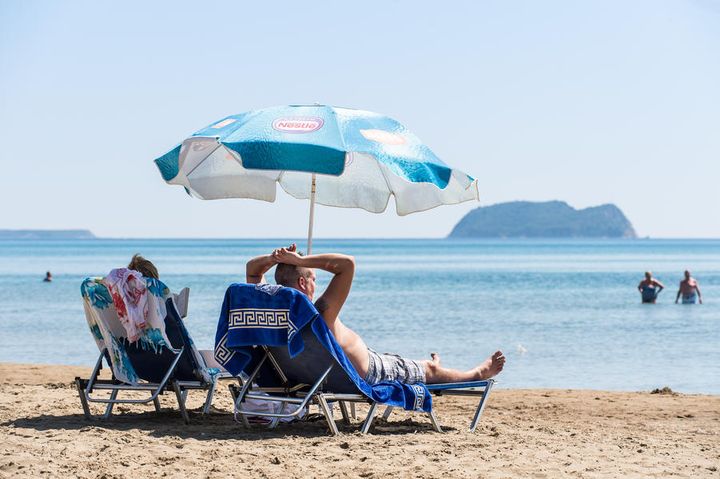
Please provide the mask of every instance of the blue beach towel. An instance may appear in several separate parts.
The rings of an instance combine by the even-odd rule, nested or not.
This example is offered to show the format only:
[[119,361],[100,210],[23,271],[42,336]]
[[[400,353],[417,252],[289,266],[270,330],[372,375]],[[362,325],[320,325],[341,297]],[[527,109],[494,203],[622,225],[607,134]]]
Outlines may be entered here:
[[303,351],[304,344],[300,332],[306,326],[311,327],[314,335],[323,346],[335,359],[362,393],[380,403],[411,410],[432,411],[431,395],[424,384],[409,385],[395,381],[370,385],[360,377],[327,327],[319,312],[307,297],[295,289],[272,285],[257,285],[236,283],[229,286],[225,294],[215,338],[215,359],[236,377],[247,368],[253,358],[253,346],[287,346],[289,355],[293,357]]
[[231,285],[226,291],[217,328],[215,342],[215,358],[234,376],[238,376],[245,368],[252,358],[252,345],[275,346],[288,345],[289,356],[294,357],[303,350],[302,338],[297,332],[320,314],[301,292],[291,288],[265,284],[259,285],[237,283]]

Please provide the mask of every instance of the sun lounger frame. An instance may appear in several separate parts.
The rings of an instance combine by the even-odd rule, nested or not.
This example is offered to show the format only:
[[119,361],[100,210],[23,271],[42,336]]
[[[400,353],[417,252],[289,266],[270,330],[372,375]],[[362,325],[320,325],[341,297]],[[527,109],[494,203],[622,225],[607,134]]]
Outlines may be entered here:
[[[230,383],[229,388],[234,400],[234,418],[248,428],[252,427],[247,417],[252,416],[266,417],[270,419],[270,427],[275,427],[281,418],[295,418],[308,406],[314,404],[318,406],[326,421],[331,435],[338,435],[339,431],[333,415],[332,405],[337,401],[343,420],[349,426],[351,422],[346,403],[350,403],[353,419],[355,415],[355,403],[368,403],[370,407],[360,429],[362,434],[368,433],[376,415],[377,409],[381,404],[360,393],[356,394],[343,393],[339,394],[323,391],[322,387],[328,375],[338,364],[331,364],[317,379],[312,385],[300,384],[289,387],[287,378],[279,364],[267,347],[263,347],[264,354],[250,375],[246,380],[240,379],[241,387]],[[428,390],[436,396],[451,395],[481,397],[470,424],[470,432],[475,432],[495,381],[489,378],[488,380],[454,383],[427,384]],[[297,405],[295,411],[288,413],[271,413],[242,410],[244,399],[253,399]],[[262,387],[252,390],[252,384],[266,361],[269,361],[272,367],[285,386],[274,388]],[[433,410],[427,413],[435,431],[444,432]],[[388,406],[382,416],[386,421],[394,410],[393,406]],[[307,391],[302,390],[309,387]]]
[[[125,383],[115,378],[114,373],[112,379],[97,379],[104,359],[107,362],[106,349],[101,352],[89,379],[75,378],[76,385],[85,417],[89,420],[93,418],[89,406],[89,402],[106,404],[106,408],[102,417],[106,419],[110,417],[115,404],[146,404],[152,401],[156,411],[160,413],[159,395],[171,389],[175,393],[184,423],[189,425],[190,419],[186,406],[186,399],[189,390],[208,390],[202,410],[203,416],[209,412],[217,382],[222,377],[230,377],[226,374],[219,374],[211,376],[213,381],[207,383],[203,381],[182,381],[173,379],[173,374],[185,349],[185,345],[181,349],[169,348],[176,356],[159,383],[143,382],[136,384]],[[146,391],[151,394],[147,399],[117,399],[119,391]],[[96,390],[110,390],[110,398],[94,397],[90,394]],[[111,370],[112,366],[108,363]]]
[[[75,377],[75,382],[85,417],[89,419],[93,418],[89,403],[98,403],[106,405],[102,418],[109,419],[115,404],[146,404],[152,402],[157,412],[161,410],[159,396],[166,392],[174,392],[184,421],[187,425],[191,421],[186,406],[187,393],[191,390],[203,390],[207,392],[202,411],[203,416],[209,412],[215,390],[219,379],[232,379],[231,375],[220,367],[209,367],[207,360],[195,347],[184,325],[173,296],[167,295],[162,298],[166,306],[165,331],[169,336],[161,344],[161,353],[155,352],[157,356],[135,359],[142,362],[145,370],[149,366],[156,367],[155,371],[145,371],[137,383],[130,383],[117,377],[112,365],[110,350],[104,343],[105,339],[98,340],[93,331],[100,353],[89,379]],[[119,399],[118,394],[122,391],[143,391],[148,393],[149,397],[141,399]],[[112,379],[99,379],[99,374],[103,366],[104,360],[112,373]],[[88,278],[83,283],[83,296],[87,307],[96,308],[95,304],[90,304],[84,289],[85,282],[100,283],[96,278]],[[91,395],[95,391],[109,391],[109,396],[99,397]],[[88,319],[91,329],[97,326],[96,321]],[[173,348],[169,341],[171,337],[174,342],[179,348]],[[110,330],[109,326],[99,316],[98,320]],[[110,321],[118,320],[116,314]],[[158,281],[164,290],[168,288]],[[131,364],[135,361],[128,355]],[[89,313],[87,308],[85,312],[87,318]],[[138,368],[139,364],[134,364],[134,369]],[[151,280],[145,277],[146,282]]]

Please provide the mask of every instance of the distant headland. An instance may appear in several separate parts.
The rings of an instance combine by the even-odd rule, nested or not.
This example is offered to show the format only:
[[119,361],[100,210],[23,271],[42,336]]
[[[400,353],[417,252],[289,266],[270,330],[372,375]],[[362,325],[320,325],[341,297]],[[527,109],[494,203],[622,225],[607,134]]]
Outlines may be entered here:
[[90,230],[33,230],[29,229],[25,230],[18,230],[0,229],[0,240],[66,240],[89,239],[96,239],[96,237]]
[[453,229],[449,236],[451,238],[637,238],[636,233],[631,223],[619,208],[611,203],[578,210],[562,201],[537,202],[516,201],[481,207],[469,212]]

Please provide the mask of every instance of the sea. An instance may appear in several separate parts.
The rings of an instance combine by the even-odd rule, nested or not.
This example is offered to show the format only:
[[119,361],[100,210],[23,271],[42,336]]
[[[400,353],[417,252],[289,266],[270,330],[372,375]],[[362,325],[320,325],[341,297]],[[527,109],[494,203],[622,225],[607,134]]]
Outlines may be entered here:
[[[505,388],[569,388],[646,391],[667,386],[678,392],[720,394],[720,240],[580,240],[316,239],[313,253],[340,252],[356,256],[355,284],[340,317],[375,349],[420,359],[429,358],[430,351],[439,353],[445,366],[470,369],[499,348],[509,358],[497,386]],[[125,266],[133,254],[140,253],[157,265],[162,280],[174,291],[190,287],[189,313],[185,323],[198,347],[211,350],[224,292],[230,283],[243,281],[245,264],[251,258],[290,243],[287,239],[237,240],[201,239],[98,239],[57,241],[0,241],[0,362],[65,364],[92,366],[98,354],[84,316],[79,286],[85,277],[106,275],[112,268]],[[704,301],[703,305],[678,305],[673,302],[684,270],[690,269],[699,282]],[[666,286],[655,305],[641,304],[637,285],[648,269]],[[328,284],[331,275],[318,270],[318,292]],[[49,284],[42,281],[48,269],[55,279]]]

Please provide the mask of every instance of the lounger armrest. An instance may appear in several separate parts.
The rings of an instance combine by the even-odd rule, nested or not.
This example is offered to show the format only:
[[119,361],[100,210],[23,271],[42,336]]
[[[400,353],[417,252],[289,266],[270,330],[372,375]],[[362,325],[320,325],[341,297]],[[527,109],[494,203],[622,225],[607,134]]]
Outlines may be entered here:
[[179,293],[172,293],[173,300],[177,310],[181,318],[185,319],[187,316],[188,307],[189,299],[189,293],[190,291],[188,287],[184,287]]

